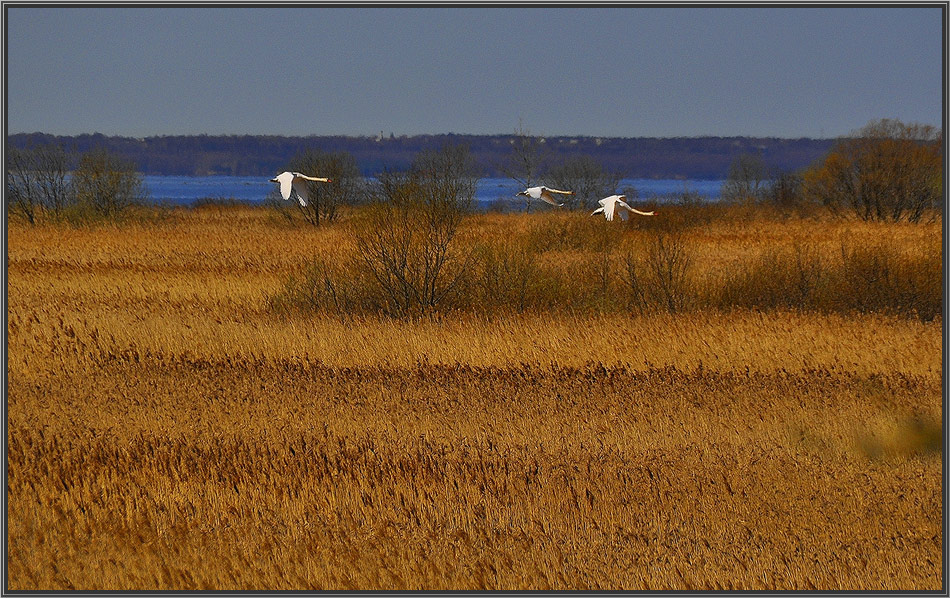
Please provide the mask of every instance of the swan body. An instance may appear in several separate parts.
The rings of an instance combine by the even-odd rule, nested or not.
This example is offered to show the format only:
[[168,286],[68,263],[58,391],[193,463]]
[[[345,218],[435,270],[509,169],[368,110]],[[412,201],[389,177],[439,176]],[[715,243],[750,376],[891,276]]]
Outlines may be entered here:
[[296,172],[284,171],[269,181],[280,184],[280,193],[284,200],[290,200],[292,190],[296,194],[301,207],[305,207],[309,199],[309,195],[306,181],[325,182],[333,182],[328,178],[313,177]]
[[593,211],[591,215],[603,213],[607,221],[613,221],[614,215],[619,213],[621,220],[626,221],[628,217],[628,212],[644,216],[652,216],[657,215],[655,211],[646,212],[635,209],[630,206],[624,201],[627,198],[623,195],[613,195],[597,201],[601,207]]
[[574,195],[574,191],[563,191],[543,186],[529,187],[524,191],[518,192],[517,195],[522,195],[534,199],[540,199],[554,206],[563,206],[564,204],[556,200],[553,194],[570,195]]

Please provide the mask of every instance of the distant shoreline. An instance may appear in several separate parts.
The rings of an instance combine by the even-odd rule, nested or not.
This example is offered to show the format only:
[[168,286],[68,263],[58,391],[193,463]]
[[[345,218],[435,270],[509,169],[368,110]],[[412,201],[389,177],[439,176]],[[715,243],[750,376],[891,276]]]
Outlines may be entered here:
[[[55,144],[75,154],[102,147],[132,160],[143,174],[174,176],[263,176],[283,168],[294,155],[308,149],[352,154],[364,175],[373,176],[385,170],[405,169],[418,152],[438,148],[445,144],[467,145],[486,177],[502,177],[499,167],[508,159],[514,134],[499,135],[325,136],[294,137],[262,135],[218,135],[158,136],[139,138],[93,134],[63,136],[44,133],[19,133],[6,136],[8,147],[22,148]],[[646,137],[630,138],[575,136],[542,137],[548,161],[555,164],[576,155],[591,156],[609,170],[619,172],[624,178],[713,180],[727,178],[730,163],[740,154],[758,154],[769,168],[779,171],[794,171],[807,167],[825,155],[834,143],[835,139],[732,137]]]
[[[150,203],[178,206],[199,203],[244,203],[255,205],[265,203],[269,193],[276,193],[276,186],[268,177],[219,175],[204,177],[185,175],[144,175],[144,182],[149,192]],[[617,186],[617,192],[630,193],[628,201],[667,201],[674,197],[680,197],[687,191],[704,200],[718,200],[723,180],[622,179]],[[478,183],[474,199],[476,209],[503,208],[517,212],[526,206],[523,198],[517,198],[515,194],[521,189],[515,180],[504,178],[481,178]],[[636,193],[627,189],[632,188]]]

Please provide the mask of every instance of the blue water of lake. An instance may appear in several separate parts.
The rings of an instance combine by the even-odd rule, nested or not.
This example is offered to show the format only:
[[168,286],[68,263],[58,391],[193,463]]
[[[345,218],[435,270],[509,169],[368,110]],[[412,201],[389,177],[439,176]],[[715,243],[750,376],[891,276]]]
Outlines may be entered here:
[[[261,202],[278,186],[264,177],[209,176],[202,177],[188,176],[143,176],[144,181],[153,202],[176,205],[188,205],[200,199],[232,199],[243,202]],[[627,192],[628,188],[636,189],[639,200],[671,201],[685,191],[695,193],[709,200],[718,199],[723,181],[719,180],[635,179],[623,179],[618,186],[617,192]],[[486,178],[479,181],[476,193],[476,201],[483,209],[500,199],[510,201],[516,208],[524,203],[515,194],[523,188],[512,179]]]

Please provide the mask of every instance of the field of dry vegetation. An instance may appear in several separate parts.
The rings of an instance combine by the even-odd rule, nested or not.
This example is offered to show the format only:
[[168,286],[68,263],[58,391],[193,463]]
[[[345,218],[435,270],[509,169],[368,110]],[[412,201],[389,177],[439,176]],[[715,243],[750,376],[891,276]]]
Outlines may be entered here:
[[624,226],[576,213],[482,214],[465,217],[447,259],[448,287],[428,314],[393,314],[393,303],[366,279],[354,239],[365,216],[351,211],[320,229],[282,220],[262,208],[212,205],[94,227],[8,225],[7,590],[621,589],[938,590],[942,589],[942,289],[941,224],[883,224],[816,216],[782,216],[763,209],[684,207]]

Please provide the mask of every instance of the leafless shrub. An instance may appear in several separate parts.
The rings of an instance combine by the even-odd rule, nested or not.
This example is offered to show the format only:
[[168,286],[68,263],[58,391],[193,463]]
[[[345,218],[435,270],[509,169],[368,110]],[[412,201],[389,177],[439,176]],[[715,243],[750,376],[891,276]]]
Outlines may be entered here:
[[807,245],[797,244],[791,249],[768,249],[751,261],[736,267],[723,284],[720,296],[720,307],[754,307],[762,309],[780,308],[813,309],[825,304],[830,278],[828,269],[815,248]]
[[757,202],[764,198],[768,190],[768,170],[762,158],[756,154],[743,154],[736,157],[731,163],[727,179],[722,187],[721,194],[722,200],[730,202]]
[[801,212],[805,201],[802,176],[798,173],[788,172],[781,172],[774,175],[770,181],[765,194],[767,201],[785,212],[795,211]]
[[83,154],[72,178],[72,186],[76,202],[76,210],[69,216],[77,221],[118,218],[129,208],[142,202],[147,194],[143,181],[133,162],[125,159],[104,149],[96,149]]
[[72,199],[68,176],[68,157],[61,147],[54,144],[30,149],[8,148],[6,154],[6,181],[7,207],[11,214],[24,219],[34,225],[42,212],[54,220],[59,220]]
[[374,192],[374,201],[365,226],[357,235],[360,262],[372,276],[388,300],[387,310],[395,314],[408,315],[432,311],[456,291],[469,265],[471,253],[457,248],[453,243],[463,216],[471,210],[477,183],[473,161],[467,148],[447,146],[438,151],[421,153],[406,173],[387,172],[379,176]]
[[548,177],[555,188],[574,191],[576,195],[564,197],[565,207],[572,210],[577,209],[592,209],[597,206],[597,201],[614,193],[621,178],[619,173],[607,171],[599,162],[589,156],[584,155],[570,158],[564,163],[552,169]]
[[496,245],[481,244],[476,255],[478,277],[473,282],[477,285],[478,309],[489,311],[510,311],[523,312],[531,307],[536,307],[531,290],[538,281],[540,273],[536,260],[536,253],[523,243],[510,242]]
[[637,201],[626,201],[630,205],[644,211],[657,210],[662,216],[654,217],[631,217],[627,225],[641,230],[670,233],[684,233],[691,229],[709,224],[723,209],[723,204],[719,202],[710,202],[697,192],[684,185],[683,190],[678,193],[659,196],[654,194],[644,199]]
[[808,194],[835,212],[852,211],[863,220],[919,221],[924,213],[941,207],[942,189],[942,132],[929,125],[907,124],[897,120],[883,119],[870,123],[850,136],[841,139],[821,163],[805,173],[805,185]]
[[538,183],[544,171],[545,164],[549,158],[549,153],[541,138],[531,133],[520,121],[510,140],[511,151],[506,162],[497,165],[499,169],[508,177],[516,181],[527,188]]
[[837,277],[839,286],[838,301],[840,308],[861,311],[882,311],[901,314],[914,314],[924,319],[931,319],[942,313],[942,262],[939,244],[924,255],[913,259],[902,255],[894,248],[885,243],[855,243],[845,240],[841,246],[841,266]]
[[693,293],[690,276],[693,259],[681,235],[661,232],[652,235],[646,246],[644,255],[628,254],[625,259],[624,283],[628,293],[628,301],[631,306],[642,311],[648,307],[657,307],[672,312],[679,312],[691,305]]
[[[516,181],[525,188],[540,184],[543,175],[551,158],[551,153],[546,144],[544,138],[534,135],[519,121],[519,124],[510,140],[511,150],[506,161],[495,166],[506,176]],[[530,212],[532,200],[525,198],[525,212]]]
[[654,237],[651,244],[647,262],[655,284],[655,289],[654,293],[658,302],[671,312],[680,311],[689,304],[687,289],[688,274],[692,263],[691,257],[681,236],[673,234],[659,234]]
[[722,283],[717,302],[720,308],[751,307],[760,309],[789,308],[805,310],[851,312],[884,312],[932,319],[942,312],[942,264],[938,247],[924,256],[912,259],[901,255],[886,243],[854,244],[846,240],[841,243],[840,259],[823,259],[817,248],[801,243],[786,249],[768,249],[753,259],[736,266],[733,271]]
[[[597,251],[602,247],[605,221],[602,216],[598,218],[588,217],[579,218],[567,213],[552,213],[549,217],[531,227],[527,233],[527,242],[529,247],[535,251],[540,252],[556,250],[592,250]],[[616,225],[617,233],[621,228]]]
[[646,312],[649,303],[648,298],[647,283],[641,261],[631,254],[628,254],[625,258],[624,282],[626,283],[627,289],[628,305],[630,309],[635,309],[641,314]]
[[315,258],[306,264],[299,273],[289,276],[279,291],[267,298],[268,307],[272,313],[284,317],[295,314],[330,313],[342,317],[383,311],[385,298],[377,293],[371,279],[354,263],[335,264],[320,258]]
[[293,157],[288,165],[287,170],[299,172],[313,176],[332,179],[330,183],[307,181],[309,200],[306,206],[302,206],[297,202],[285,202],[274,189],[269,195],[267,202],[274,209],[288,219],[293,219],[294,215],[299,215],[306,222],[314,226],[335,221],[340,206],[358,204],[363,202],[366,193],[365,182],[353,156],[347,152],[329,153],[314,149],[309,149]]

